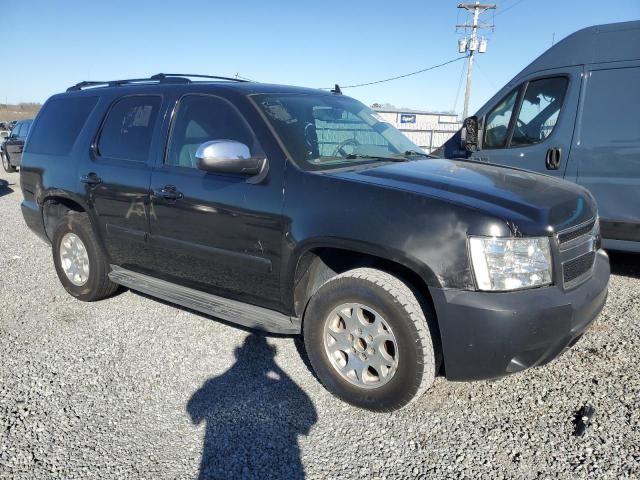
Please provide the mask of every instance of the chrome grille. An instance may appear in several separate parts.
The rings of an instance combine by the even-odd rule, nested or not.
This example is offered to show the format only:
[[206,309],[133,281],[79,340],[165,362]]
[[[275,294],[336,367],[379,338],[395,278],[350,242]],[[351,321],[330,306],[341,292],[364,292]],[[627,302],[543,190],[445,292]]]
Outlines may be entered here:
[[596,221],[592,220],[567,230],[559,232],[557,235],[561,268],[562,282],[563,288],[567,289],[572,288],[582,283],[591,277],[592,272],[595,261],[596,249]]

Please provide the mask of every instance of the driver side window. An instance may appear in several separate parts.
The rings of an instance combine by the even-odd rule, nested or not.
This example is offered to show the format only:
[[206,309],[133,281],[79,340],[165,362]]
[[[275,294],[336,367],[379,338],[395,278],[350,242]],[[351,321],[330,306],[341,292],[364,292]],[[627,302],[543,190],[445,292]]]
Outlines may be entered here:
[[165,165],[193,168],[197,168],[197,161],[195,154],[198,148],[202,143],[214,140],[233,140],[244,144],[249,148],[252,155],[259,149],[255,137],[244,119],[232,104],[222,98],[195,94],[187,94],[180,101],[171,132],[171,138],[165,161]]

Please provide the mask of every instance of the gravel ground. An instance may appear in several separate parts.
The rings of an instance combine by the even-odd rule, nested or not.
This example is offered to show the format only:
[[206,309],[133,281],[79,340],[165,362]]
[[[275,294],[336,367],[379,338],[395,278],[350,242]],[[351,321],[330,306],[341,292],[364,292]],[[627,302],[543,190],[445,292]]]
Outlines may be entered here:
[[[481,478],[637,478],[640,473],[640,345],[640,256],[615,254],[608,304],[597,322],[571,351],[551,364],[494,382],[452,383],[440,378],[429,392],[411,406],[393,414],[372,414],[337,401],[320,386],[300,356],[300,343],[289,337],[264,337],[127,291],[97,304],[82,303],[67,295],[57,280],[48,246],[40,242],[24,225],[19,208],[21,197],[18,174],[1,174],[0,205],[0,478],[139,478],[154,479],[196,478],[200,472],[213,478]],[[574,411],[588,403],[596,408],[595,421],[585,437],[572,437]]]

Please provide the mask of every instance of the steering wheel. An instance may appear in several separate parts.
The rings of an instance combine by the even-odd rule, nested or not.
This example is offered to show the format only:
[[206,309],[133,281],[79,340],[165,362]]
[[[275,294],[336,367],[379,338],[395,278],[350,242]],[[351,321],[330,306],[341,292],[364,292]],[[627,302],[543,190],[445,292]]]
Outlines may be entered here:
[[342,142],[337,146],[333,152],[332,157],[337,157],[339,153],[341,156],[345,157],[350,154],[344,150],[345,147],[350,145],[354,147],[354,148],[361,145],[357,140],[353,138],[349,138]]
[[516,119],[516,125],[514,129],[514,135],[512,136],[519,138],[527,138],[527,135],[525,129],[527,126],[520,118]]

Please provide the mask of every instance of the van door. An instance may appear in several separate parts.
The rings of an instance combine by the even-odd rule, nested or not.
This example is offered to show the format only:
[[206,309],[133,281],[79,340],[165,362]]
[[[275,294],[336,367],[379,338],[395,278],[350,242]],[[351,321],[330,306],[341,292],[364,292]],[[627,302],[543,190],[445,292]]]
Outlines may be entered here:
[[583,67],[570,67],[537,74],[521,83],[483,113],[483,132],[481,150],[472,153],[471,158],[475,160],[517,167],[562,177],[567,170],[570,150],[580,92]]
[[[575,145],[571,155],[578,164],[577,182],[590,190],[595,197],[599,207],[602,234],[605,240],[605,248],[631,248],[619,242],[640,242],[640,132],[637,119],[637,108],[640,104],[640,61],[620,63],[616,69],[612,64],[592,66],[587,69],[580,119],[577,126]],[[632,249],[640,249],[639,245]]]

